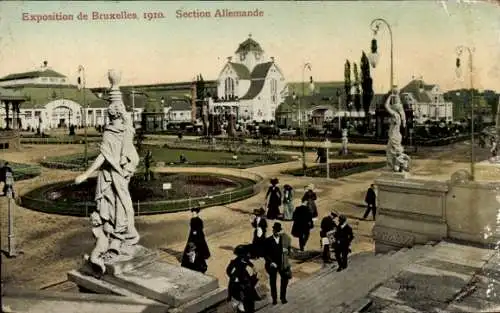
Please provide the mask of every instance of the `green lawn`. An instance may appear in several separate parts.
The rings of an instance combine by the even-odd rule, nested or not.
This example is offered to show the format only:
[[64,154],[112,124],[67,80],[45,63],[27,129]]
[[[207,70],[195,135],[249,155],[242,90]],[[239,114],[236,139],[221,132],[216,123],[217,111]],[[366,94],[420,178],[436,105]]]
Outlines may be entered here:
[[[259,166],[265,164],[270,164],[291,161],[291,157],[286,155],[268,154],[235,154],[230,152],[220,151],[188,150],[190,149],[172,149],[167,147],[151,146],[145,145],[141,155],[141,160],[148,149],[152,151],[154,165],[158,162],[163,162],[167,165],[196,166],[215,166],[241,168],[246,168],[254,166]],[[41,164],[46,167],[53,168],[79,170],[83,170],[83,154],[78,154],[52,158],[42,161]],[[89,152],[89,160],[91,161],[97,157],[97,151],[94,150]],[[185,163],[180,163],[180,157],[183,154],[188,161]],[[139,167],[141,170],[144,166],[142,159]]]
[[183,153],[189,163],[199,163],[214,162],[219,163],[240,161],[242,163],[246,163],[253,162],[257,160],[262,160],[264,156],[257,154],[240,154],[236,155],[237,159],[233,159],[235,154],[223,151],[205,151],[181,149],[174,149],[159,147],[154,147],[149,149],[152,151],[153,159],[158,162],[173,163],[179,162],[180,157]]

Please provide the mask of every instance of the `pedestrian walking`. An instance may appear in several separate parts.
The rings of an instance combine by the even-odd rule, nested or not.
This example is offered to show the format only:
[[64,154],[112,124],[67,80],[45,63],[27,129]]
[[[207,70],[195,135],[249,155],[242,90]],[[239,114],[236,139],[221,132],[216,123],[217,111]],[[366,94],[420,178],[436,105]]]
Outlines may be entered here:
[[279,208],[282,202],[282,194],[280,189],[278,185],[280,181],[276,178],[272,178],[270,182],[271,183],[266,194],[266,201],[268,210],[267,213],[267,218],[270,220],[274,220],[278,218],[280,214]]
[[283,304],[288,303],[286,296],[288,283],[292,276],[291,266],[289,260],[289,256],[291,248],[291,238],[286,234],[282,232],[282,225],[277,221],[273,226],[273,234],[266,239],[265,268],[269,276],[270,286],[273,305],[277,305],[277,275],[280,274],[280,299]]
[[286,221],[290,221],[293,219],[293,215],[294,209],[293,202],[294,192],[292,187],[288,184],[285,184],[283,190],[284,190],[283,201],[283,220]]
[[299,238],[299,245],[300,251],[304,251],[306,245],[310,235],[310,231],[313,227],[313,223],[312,216],[311,212],[306,202],[303,202],[302,205],[298,206],[295,210],[293,215],[292,236]]
[[332,211],[331,213],[323,218],[321,222],[320,229],[320,233],[321,243],[323,248],[323,252],[322,256],[324,263],[331,263],[331,248],[334,243],[334,234],[337,227],[335,220],[338,216],[337,212]]
[[374,184],[371,184],[366,193],[365,200],[366,205],[367,203],[367,207],[365,212],[362,219],[366,219],[371,211],[372,212],[373,220],[377,219],[376,218],[376,194]]
[[345,216],[340,215],[339,220],[339,225],[335,233],[335,256],[338,263],[338,267],[337,272],[339,272],[347,268],[348,264],[348,255],[350,251],[350,245],[354,237],[353,234],[352,228],[347,224],[347,220]]
[[210,258],[210,252],[205,238],[204,231],[203,221],[199,216],[200,208],[191,208],[192,216],[190,223],[190,230],[186,246],[183,253],[181,264],[181,266],[195,270],[204,273],[207,271],[207,265],[206,260]]
[[13,175],[13,171],[8,162],[5,162],[1,168],[0,169],[0,182],[3,182],[4,184],[2,190],[4,196],[7,196],[7,192],[8,188],[6,179],[7,177],[7,173],[9,173],[12,175]]
[[262,208],[254,209],[254,217],[251,224],[254,229],[253,235],[252,246],[252,257],[255,258],[264,257],[264,244],[266,237],[266,233],[268,225],[267,226],[267,221],[264,215],[266,211]]
[[251,249],[253,248],[248,245],[238,245],[234,251],[236,258],[230,261],[225,273],[229,276],[228,293],[228,300],[232,302],[232,306],[236,312],[242,312],[251,313],[255,312],[255,302],[261,299],[256,290],[258,279],[253,263],[250,261]]
[[318,217],[318,213],[316,204],[317,196],[315,192],[314,191],[314,184],[310,184],[306,187],[306,191],[302,198],[302,203],[307,201],[307,206],[308,206],[311,212],[313,219],[317,218]]

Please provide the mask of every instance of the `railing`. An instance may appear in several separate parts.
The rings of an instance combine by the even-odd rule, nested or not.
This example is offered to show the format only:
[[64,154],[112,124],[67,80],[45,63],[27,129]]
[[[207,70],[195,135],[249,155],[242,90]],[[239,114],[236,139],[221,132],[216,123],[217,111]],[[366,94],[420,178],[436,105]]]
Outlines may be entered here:
[[[195,206],[202,208],[214,206],[218,206],[246,199],[257,194],[262,190],[263,182],[263,177],[252,173],[240,171],[240,177],[253,180],[253,185],[243,187],[232,191],[199,197],[172,200],[135,202],[133,205],[136,216],[186,211]],[[49,193],[53,190],[60,187],[61,184],[67,184],[70,182],[64,182],[50,185],[45,188],[43,187],[23,195],[18,199],[19,205],[33,210],[47,213],[73,216],[88,217],[90,213],[94,211],[96,207],[96,202],[62,203],[57,203],[49,200],[36,198],[34,195],[44,195]],[[213,175],[218,173],[209,173]]]

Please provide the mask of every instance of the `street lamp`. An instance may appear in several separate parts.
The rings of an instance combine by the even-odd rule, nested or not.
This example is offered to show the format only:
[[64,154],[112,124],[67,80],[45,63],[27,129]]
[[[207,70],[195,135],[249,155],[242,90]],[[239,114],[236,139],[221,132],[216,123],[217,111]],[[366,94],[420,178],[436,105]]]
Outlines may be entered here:
[[87,124],[88,106],[86,106],[85,102],[85,86],[86,82],[85,77],[85,69],[82,65],[78,65],[78,74],[79,72],[78,81],[78,87],[81,91],[82,95],[83,106],[85,111],[84,118],[84,162],[86,168],[88,164],[88,143]]
[[10,171],[6,171],[5,176],[6,195],[8,198],[8,256],[13,257],[17,256],[15,249],[14,223],[14,218],[13,214],[14,214],[11,202],[14,195],[13,187],[14,183],[13,173]]
[[390,83],[389,88],[392,88],[394,84],[394,78],[393,55],[393,37],[392,30],[390,24],[386,20],[381,18],[377,18],[372,21],[370,25],[373,32],[374,37],[371,42],[371,52],[368,57],[371,65],[374,68],[378,65],[379,55],[377,49],[377,41],[375,38],[377,35],[381,25],[384,24],[387,28],[389,32],[390,36]]
[[457,57],[456,62],[456,73],[459,77],[461,73],[461,60],[460,58],[464,51],[467,51],[469,55],[469,70],[470,78],[471,100],[470,99],[471,106],[471,157],[470,162],[471,180],[474,181],[475,177],[475,169],[474,165],[475,161],[474,133],[474,100],[473,77],[473,54],[474,50],[466,46],[461,45],[456,48]]
[[[302,117],[301,103],[301,99],[299,99],[299,126],[301,131],[302,143],[302,159],[303,175],[306,176],[306,172],[307,166],[306,161],[306,157],[305,130],[304,123],[301,123]],[[311,64],[309,63],[305,63],[302,70],[302,99],[304,99],[305,95],[305,71],[306,69],[310,71],[311,73]],[[310,80],[310,85],[311,91],[313,91],[314,85],[311,75]],[[307,124],[307,119],[306,122]]]

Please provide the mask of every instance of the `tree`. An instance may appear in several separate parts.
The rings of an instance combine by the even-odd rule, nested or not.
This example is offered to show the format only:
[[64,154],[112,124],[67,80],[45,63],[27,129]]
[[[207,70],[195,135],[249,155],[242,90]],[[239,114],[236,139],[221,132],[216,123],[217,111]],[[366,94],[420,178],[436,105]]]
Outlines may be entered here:
[[355,87],[354,104],[356,111],[361,111],[361,96],[360,85],[360,81],[357,64],[355,62],[353,65],[354,85]]
[[200,73],[197,77],[196,86],[196,98],[202,100],[205,98],[205,83],[201,74]]
[[351,70],[350,63],[347,59],[345,63],[344,78],[344,87],[346,98],[345,102],[346,108],[347,110],[347,106],[350,104],[351,100]]
[[367,120],[367,124],[369,121],[369,111],[372,100],[374,95],[373,86],[373,81],[370,74],[370,66],[369,61],[364,51],[363,50],[360,63],[361,75],[362,99],[363,109],[365,113],[365,116]]

